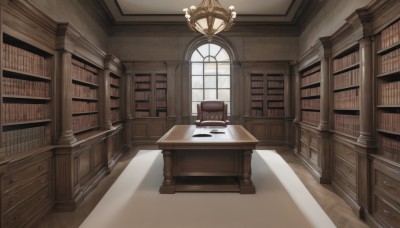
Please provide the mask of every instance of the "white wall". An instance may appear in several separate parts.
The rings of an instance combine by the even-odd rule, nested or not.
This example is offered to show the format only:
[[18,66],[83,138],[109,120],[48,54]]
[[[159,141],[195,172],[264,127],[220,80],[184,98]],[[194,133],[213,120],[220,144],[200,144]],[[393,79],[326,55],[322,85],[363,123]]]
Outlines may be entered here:
[[81,32],[83,36],[98,47],[107,52],[107,43],[108,37],[105,31],[99,23],[100,23],[90,16],[84,8],[83,0],[30,0],[30,2],[57,22],[69,22]]
[[299,52],[300,56],[303,53],[320,37],[330,36],[346,23],[345,19],[353,13],[356,9],[361,8],[367,5],[372,1],[370,0],[327,0],[327,1],[321,10],[317,15],[307,26],[300,36],[299,39]]

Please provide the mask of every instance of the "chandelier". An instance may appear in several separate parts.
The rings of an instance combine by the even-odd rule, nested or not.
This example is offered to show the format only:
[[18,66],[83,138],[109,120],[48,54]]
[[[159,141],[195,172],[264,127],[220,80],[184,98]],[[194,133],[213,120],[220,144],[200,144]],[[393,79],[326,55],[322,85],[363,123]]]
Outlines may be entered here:
[[194,31],[198,31],[203,34],[211,41],[212,37],[213,36],[222,31],[227,31],[233,26],[233,21],[236,17],[235,7],[230,5],[229,10],[224,9],[218,0],[203,0],[198,7],[192,6],[188,9],[189,8],[184,8],[185,15],[189,28]]

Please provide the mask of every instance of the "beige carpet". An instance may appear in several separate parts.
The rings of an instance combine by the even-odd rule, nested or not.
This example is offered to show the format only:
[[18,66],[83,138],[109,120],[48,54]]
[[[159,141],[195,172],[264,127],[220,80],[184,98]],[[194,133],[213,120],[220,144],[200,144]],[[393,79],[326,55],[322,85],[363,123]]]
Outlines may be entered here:
[[252,179],[256,188],[256,195],[242,195],[238,193],[191,193],[159,194],[158,189],[163,179],[162,172],[163,164],[161,151],[155,150],[143,150],[138,153],[91,213],[81,225],[82,228],[227,228],[307,227],[320,227],[326,228],[335,226],[288,165],[275,151],[259,150],[253,153],[252,166],[253,170]]

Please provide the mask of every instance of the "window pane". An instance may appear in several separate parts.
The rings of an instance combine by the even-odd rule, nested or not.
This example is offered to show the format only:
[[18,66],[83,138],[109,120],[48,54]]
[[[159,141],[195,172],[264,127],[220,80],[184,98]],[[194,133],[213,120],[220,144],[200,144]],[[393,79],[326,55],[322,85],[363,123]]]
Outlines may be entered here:
[[203,99],[203,90],[201,89],[193,89],[192,92],[192,99],[193,103],[195,101],[202,101]]
[[217,74],[216,69],[216,63],[204,63],[204,75],[215,75]]
[[225,102],[226,105],[227,103],[227,110],[228,110],[227,114],[230,115],[230,102]]
[[230,61],[230,59],[228,54],[223,48],[216,57],[217,61]]
[[230,63],[218,63],[218,74],[223,75],[230,75]]
[[203,64],[201,63],[192,63],[192,75],[203,75]]
[[230,101],[230,89],[219,89],[218,92],[218,100],[229,101]]
[[204,90],[205,94],[205,100],[216,99],[217,99],[216,96],[216,90],[214,89],[206,89]]
[[204,84],[205,84],[204,88],[216,88],[216,76],[205,76],[204,79]]
[[200,104],[200,102],[192,102],[192,114],[197,114],[197,104]]
[[230,88],[230,76],[219,76],[218,79],[218,88]]
[[221,49],[221,47],[217,45],[213,44],[210,44],[210,56],[214,56],[212,57],[216,56]]
[[202,62],[203,60],[203,56],[200,55],[198,51],[196,51],[192,54],[191,61],[197,61]]
[[208,56],[209,54],[209,44],[205,44],[201,46],[198,48],[198,50],[202,56]]
[[192,88],[203,88],[203,76],[193,76],[192,79]]

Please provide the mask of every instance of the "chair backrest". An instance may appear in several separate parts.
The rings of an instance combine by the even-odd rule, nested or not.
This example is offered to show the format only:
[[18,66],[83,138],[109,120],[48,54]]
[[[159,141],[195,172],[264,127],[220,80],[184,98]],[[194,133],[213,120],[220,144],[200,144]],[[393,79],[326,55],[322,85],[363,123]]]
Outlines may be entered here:
[[201,102],[201,103],[197,105],[198,117],[195,123],[197,125],[204,125],[202,126],[211,125],[224,125],[228,124],[227,115],[227,103],[226,105],[223,101],[213,100],[206,100]]

